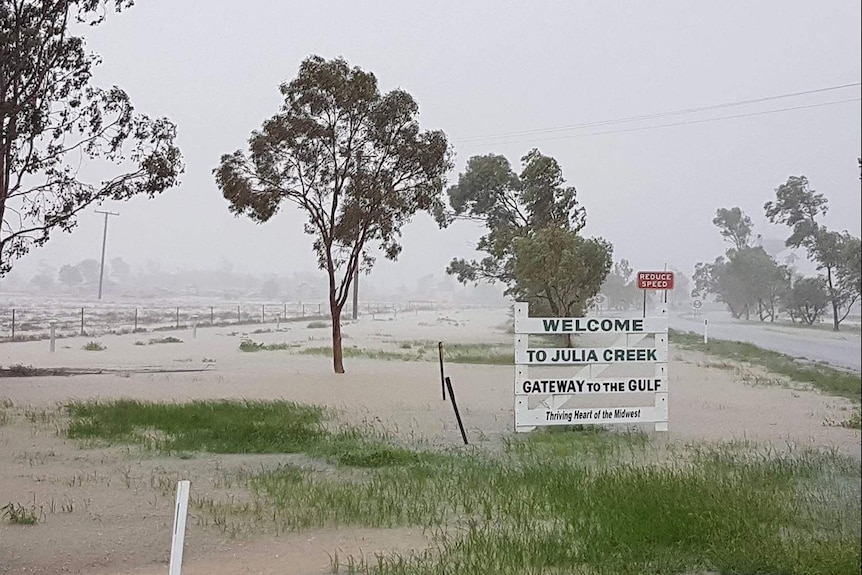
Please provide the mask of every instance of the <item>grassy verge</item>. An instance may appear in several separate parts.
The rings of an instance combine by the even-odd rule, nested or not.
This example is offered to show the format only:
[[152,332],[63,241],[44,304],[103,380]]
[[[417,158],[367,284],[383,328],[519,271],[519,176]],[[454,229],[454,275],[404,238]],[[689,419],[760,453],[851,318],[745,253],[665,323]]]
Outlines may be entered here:
[[279,351],[299,347],[300,344],[291,344],[283,342],[281,343],[265,344],[254,341],[250,339],[243,339],[240,344],[239,349],[244,352],[273,351]]
[[[459,363],[496,365],[511,365],[515,362],[512,345],[480,343],[464,344],[444,344],[444,358],[446,362]],[[401,342],[396,350],[383,350],[353,347],[343,347],[344,358],[359,358],[396,361],[438,361],[438,342],[424,341]],[[299,353],[313,355],[331,356],[332,351],[331,347],[315,347],[303,348]]]
[[853,429],[862,429],[862,407],[862,375],[833,368],[823,364],[801,363],[791,356],[758,347],[750,343],[711,339],[705,345],[701,336],[692,332],[682,332],[671,329],[669,335],[672,342],[684,348],[700,351],[715,356],[762,367],[773,373],[783,375],[794,381],[807,384],[827,394],[847,398],[857,403],[848,419],[838,422],[838,425]]
[[[237,475],[227,496],[193,497],[193,504],[212,524],[232,533],[247,529],[304,530],[324,526],[347,525],[382,527],[413,526],[431,529],[435,534],[428,550],[409,555],[376,555],[333,559],[332,572],[402,575],[556,574],[565,573],[637,575],[703,572],[842,575],[861,571],[860,469],[857,462],[827,452],[762,452],[739,446],[690,446],[662,454],[642,435],[609,433],[594,428],[541,432],[508,440],[504,454],[478,451],[442,453],[407,449],[382,437],[343,427],[334,430],[324,409],[281,402],[200,402],[178,406],[128,402],[81,403],[71,405],[69,436],[113,442],[134,442],[166,450],[240,452],[301,452],[330,461],[339,468],[359,468],[349,473],[324,473],[295,465]],[[234,498],[236,486],[247,486],[251,497]]]
[[685,348],[732,360],[745,362],[762,367],[774,373],[786,376],[795,381],[809,384],[825,393],[854,400],[858,402],[862,399],[862,377],[858,374],[840,370],[821,364],[801,363],[790,356],[761,348],[750,343],[711,339],[708,344],[703,343],[702,336],[694,333],[670,330],[670,341]]

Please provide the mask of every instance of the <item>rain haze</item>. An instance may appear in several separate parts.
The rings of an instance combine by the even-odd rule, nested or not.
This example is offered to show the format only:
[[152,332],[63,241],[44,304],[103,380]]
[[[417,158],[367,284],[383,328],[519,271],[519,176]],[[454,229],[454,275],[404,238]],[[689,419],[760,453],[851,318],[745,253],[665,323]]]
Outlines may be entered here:
[[[614,573],[618,575],[752,573],[843,575],[862,572],[862,193],[862,1],[543,1],[0,0],[0,573],[237,575]],[[77,226],[61,231],[78,208]]]
[[[558,160],[588,214],[584,235],[603,237],[614,244],[614,259],[627,258],[635,269],[659,269],[667,263],[690,276],[697,261],[711,261],[727,248],[711,221],[718,207],[740,206],[765,238],[785,239],[788,229],[766,223],[762,206],[790,175],[803,175],[829,199],[828,227],[860,235],[860,87],[860,3],[855,1],[726,3],[446,2],[347,2],[318,5],[272,1],[226,2],[143,0],[122,14],[110,14],[103,26],[82,29],[89,49],[102,56],[93,83],[105,87],[116,84],[128,92],[138,112],[175,121],[185,166],[180,185],[155,198],[102,205],[121,214],[109,223],[108,258],[123,257],[134,269],[153,261],[166,270],[231,268],[249,274],[280,274],[317,270],[310,237],[301,230],[306,216],[289,203],[270,221],[261,225],[231,214],[211,175],[222,154],[245,148],[249,134],[280,108],[279,84],[295,78],[300,62],[310,54],[341,58],[376,75],[383,91],[398,87],[410,92],[419,103],[421,128],[445,130],[455,152],[455,168],[447,178],[453,183],[471,155],[503,153],[518,172],[521,157],[534,147]],[[379,258],[371,277],[375,284],[415,286],[417,278],[430,273],[441,276],[452,257],[470,257],[483,228],[463,221],[441,231],[430,217],[420,213],[403,230],[403,251],[397,263]],[[81,215],[73,234],[54,232],[51,241],[16,263],[12,276],[34,274],[40,264],[54,267],[100,256],[103,219],[91,209]],[[606,122],[836,87],[844,88],[635,121]],[[86,168],[97,180],[98,168]]]

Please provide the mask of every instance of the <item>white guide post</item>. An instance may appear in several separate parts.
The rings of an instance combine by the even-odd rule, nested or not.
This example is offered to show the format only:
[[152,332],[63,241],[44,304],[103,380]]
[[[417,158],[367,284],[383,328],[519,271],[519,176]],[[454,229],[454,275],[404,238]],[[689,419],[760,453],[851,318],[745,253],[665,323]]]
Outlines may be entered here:
[[169,567],[169,575],[181,575],[183,551],[189,493],[190,483],[188,480],[178,481],[173,534]]

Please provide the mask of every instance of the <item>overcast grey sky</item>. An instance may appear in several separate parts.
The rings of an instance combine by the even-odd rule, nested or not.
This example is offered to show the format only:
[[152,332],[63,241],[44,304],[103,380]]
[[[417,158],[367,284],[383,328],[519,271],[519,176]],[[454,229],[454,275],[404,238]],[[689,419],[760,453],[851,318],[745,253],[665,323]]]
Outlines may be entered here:
[[[292,206],[263,226],[231,215],[210,174],[222,154],[244,147],[248,134],[279,109],[279,83],[293,79],[302,60],[310,54],[337,57],[375,73],[383,91],[400,86],[419,101],[422,128],[444,129],[453,143],[457,163],[452,182],[471,155],[502,153],[515,165],[532,146],[557,158],[587,211],[586,235],[604,237],[615,244],[615,258],[628,258],[636,269],[660,268],[666,261],[690,274],[696,261],[711,260],[725,248],[711,221],[717,207],[739,206],[751,215],[763,236],[785,236],[785,230],[766,226],[762,206],[790,175],[808,175],[813,187],[830,198],[829,226],[860,235],[860,102],[847,103],[660,128],[640,128],[860,98],[859,87],[704,112],[574,130],[480,139],[470,138],[575,125],[805,91],[861,81],[859,0],[695,2],[688,1],[620,2],[387,1],[291,2],[272,0],[137,0],[137,6],[85,32],[89,48],[104,59],[94,78],[98,86],[119,85],[129,93],[139,112],[174,120],[187,167],[180,186],[155,199],[103,206],[122,213],[109,224],[108,257],[122,257],[134,265],[152,259],[166,268],[215,268],[227,259],[238,271],[283,273],[315,267],[310,238],[301,232],[302,215]],[[398,263],[378,262],[374,279],[414,285],[417,276],[442,272],[452,256],[470,256],[481,229],[463,223],[441,232],[424,214],[404,229],[404,250]],[[15,265],[20,270],[34,270],[41,259],[54,265],[99,257],[103,219],[89,211],[72,234],[56,233],[48,244]]]

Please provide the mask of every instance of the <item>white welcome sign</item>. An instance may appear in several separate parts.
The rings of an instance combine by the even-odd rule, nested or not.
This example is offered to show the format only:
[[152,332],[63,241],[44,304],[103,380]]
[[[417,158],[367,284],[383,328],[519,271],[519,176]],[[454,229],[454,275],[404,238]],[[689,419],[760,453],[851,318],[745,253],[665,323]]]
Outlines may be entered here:
[[[519,432],[530,431],[539,426],[584,424],[655,423],[656,431],[668,431],[668,326],[666,306],[658,310],[658,317],[640,318],[550,318],[528,317],[528,303],[515,303],[515,429]],[[530,335],[578,334],[614,340],[607,347],[546,348],[530,346]],[[628,405],[633,397],[651,405]],[[595,406],[596,397],[602,405]]]

